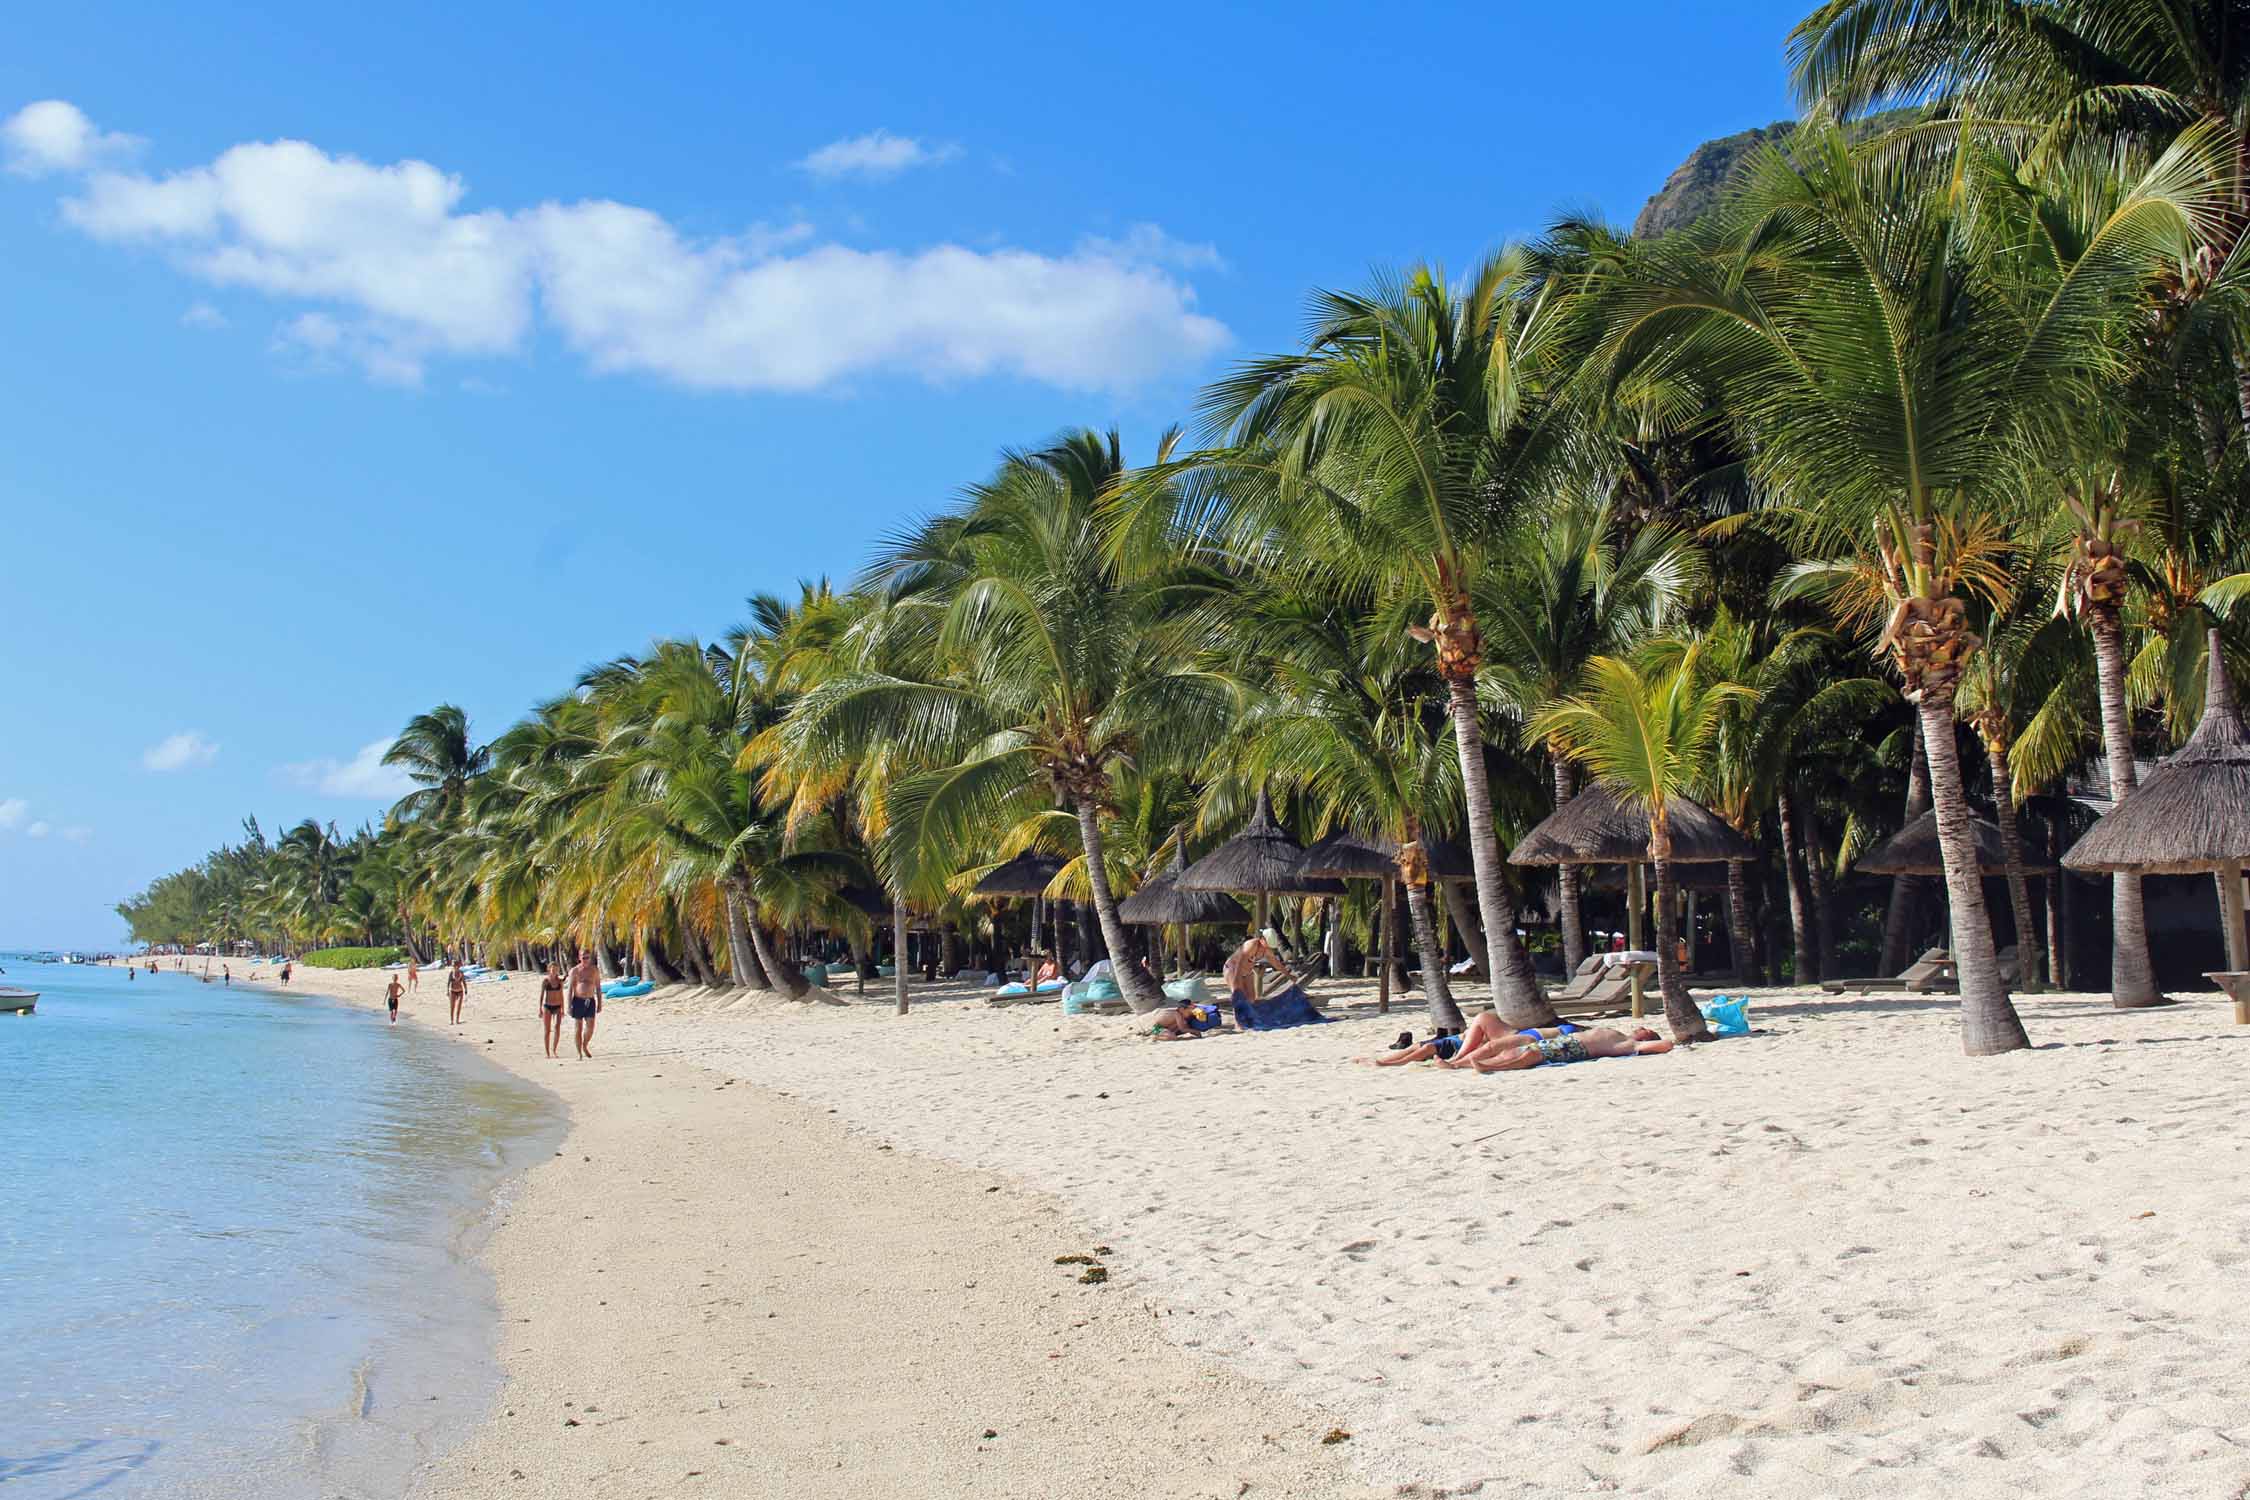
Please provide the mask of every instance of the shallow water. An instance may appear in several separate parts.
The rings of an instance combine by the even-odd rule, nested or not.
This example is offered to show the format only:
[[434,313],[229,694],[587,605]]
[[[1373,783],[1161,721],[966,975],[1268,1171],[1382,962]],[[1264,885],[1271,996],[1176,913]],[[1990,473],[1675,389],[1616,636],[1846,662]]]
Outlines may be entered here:
[[491,1284],[470,1258],[493,1191],[512,1168],[549,1149],[561,1115],[551,1096],[499,1074],[435,1034],[267,983],[226,989],[185,976],[1,960],[8,983],[42,992],[36,1015],[0,1017],[0,1326],[0,1493],[8,1500],[201,1496],[275,1500],[398,1495],[411,1469],[481,1413],[495,1386]]

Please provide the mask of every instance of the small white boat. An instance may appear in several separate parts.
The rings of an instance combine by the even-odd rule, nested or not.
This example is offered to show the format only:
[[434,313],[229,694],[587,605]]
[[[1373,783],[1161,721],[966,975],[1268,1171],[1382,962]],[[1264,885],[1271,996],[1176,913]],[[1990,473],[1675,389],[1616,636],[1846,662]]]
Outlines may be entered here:
[[0,987],[0,1013],[29,1013],[33,1011],[39,993],[11,987]]

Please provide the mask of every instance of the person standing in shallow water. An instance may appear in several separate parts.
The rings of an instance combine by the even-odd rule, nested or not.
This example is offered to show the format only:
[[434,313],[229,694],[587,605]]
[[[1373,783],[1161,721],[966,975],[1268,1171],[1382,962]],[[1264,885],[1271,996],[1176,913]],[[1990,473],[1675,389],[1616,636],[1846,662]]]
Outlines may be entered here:
[[550,961],[541,982],[539,1003],[542,1026],[544,1056],[550,1059],[558,1059],[566,984],[559,962]]
[[467,976],[457,959],[447,975],[447,991],[451,1024],[462,1025],[467,983]]
[[578,1056],[584,1060],[592,1057],[590,1046],[602,1002],[599,971],[590,950],[581,953],[568,978],[568,1010],[574,1026],[574,1041]]
[[400,1003],[403,993],[402,984],[395,973],[389,980],[386,992],[386,997],[390,1024],[396,1026]]

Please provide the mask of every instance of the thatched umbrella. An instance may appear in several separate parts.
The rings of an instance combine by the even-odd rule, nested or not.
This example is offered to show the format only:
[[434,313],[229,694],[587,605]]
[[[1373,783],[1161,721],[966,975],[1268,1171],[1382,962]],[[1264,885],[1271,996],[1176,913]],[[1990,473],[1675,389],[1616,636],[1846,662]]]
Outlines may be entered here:
[[1040,945],[1041,915],[1044,892],[1067,862],[1063,858],[1036,850],[1026,850],[982,876],[971,890],[972,897],[987,899],[1033,898],[1030,942],[1035,951]]
[[[2216,875],[2230,967],[2240,972],[2250,960],[2240,883],[2242,867],[2250,863],[2250,734],[2241,718],[2215,633],[2211,633],[2207,698],[2202,718],[2186,745],[2160,765],[2065,854],[2062,864],[2069,870],[2092,873],[2184,874],[2210,872]],[[2250,1001],[2236,999],[2236,1020],[2250,1024]]]
[[1252,817],[1244,829],[1175,876],[1177,886],[1184,891],[1254,892],[1257,896],[1256,925],[1261,932],[1267,924],[1269,897],[1275,893],[1341,897],[1346,889],[1339,880],[1308,875],[1303,864],[1305,850],[1279,826],[1274,817],[1269,795],[1261,788]]
[[[1942,875],[1945,871],[1938,837],[1936,815],[1934,808],[1906,824],[1901,830],[1854,860],[1854,870],[1867,875]],[[2007,873],[2007,861],[1999,828],[1985,819],[1970,818],[1980,875],[1999,878]],[[2028,861],[2022,867],[2027,874],[2049,874],[2054,866]]]
[[1302,855],[1303,871],[1310,876],[1346,879],[1376,879],[1382,883],[1378,917],[1380,957],[1378,964],[1378,1010],[1387,1013],[1390,1005],[1390,983],[1396,927],[1392,920],[1392,883],[1398,873],[1395,842],[1387,838],[1364,838],[1347,830],[1338,830],[1317,842]]
[[1179,927],[1183,954],[1187,943],[1185,928],[1194,925],[1239,925],[1249,921],[1249,913],[1232,897],[1222,892],[1181,890],[1176,881],[1185,868],[1184,846],[1176,841],[1171,868],[1145,881],[1139,889],[1119,904],[1119,915],[1124,921],[1138,925]]
[[[1644,873],[1651,830],[1646,808],[1631,804],[1613,788],[1597,782],[1577,794],[1524,836],[1508,856],[1511,863],[1526,865],[1620,864],[1627,868],[1629,941],[1636,949],[1642,945],[1641,913],[1646,897]],[[1667,801],[1673,865],[1755,860],[1758,851],[1740,833],[1694,799],[1682,796]],[[1643,1013],[1643,994],[1636,970],[1633,1015]]]

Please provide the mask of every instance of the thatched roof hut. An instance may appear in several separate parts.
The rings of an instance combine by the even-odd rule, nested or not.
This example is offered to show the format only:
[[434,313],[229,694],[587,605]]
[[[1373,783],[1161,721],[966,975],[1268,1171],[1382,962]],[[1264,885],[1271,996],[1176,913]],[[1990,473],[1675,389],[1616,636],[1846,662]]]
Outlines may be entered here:
[[1302,853],[1301,864],[1303,873],[1314,876],[1347,879],[1388,879],[1397,876],[1393,841],[1382,837],[1364,838],[1347,830],[1339,830],[1318,841]]
[[888,920],[892,915],[892,903],[889,894],[881,887],[854,882],[840,886],[836,893],[840,899],[874,920]]
[[[1885,876],[1906,875],[1940,876],[1945,872],[1938,835],[1936,811],[1932,808],[1854,861],[1853,868],[1860,874]],[[2000,830],[1990,821],[1972,816],[1971,826],[1980,874],[1993,877],[2005,876],[2007,863]],[[2054,866],[2027,859],[2023,867],[2028,874],[2049,874]]]
[[2133,871],[2143,874],[2179,874],[2238,869],[2250,863],[2250,741],[2214,638],[2204,715],[2188,742],[2092,828],[2063,856],[2064,867],[2079,872]]
[[1180,873],[1187,868],[1183,851],[1177,844],[1171,868],[1155,876],[1119,904],[1119,916],[1130,924],[1155,926],[1212,924],[1242,926],[1249,922],[1249,912],[1225,892],[1181,890],[1176,882]]
[[[1521,865],[1562,864],[1631,864],[1648,862],[1649,821],[1645,809],[1627,804],[1617,792],[1599,783],[1589,786],[1530,831],[1509,854],[1509,862]],[[1681,797],[1670,800],[1669,818],[1675,865],[1757,859],[1757,850],[1725,822],[1693,799]]]
[[973,896],[985,898],[1011,898],[1041,895],[1067,862],[1060,857],[1034,850],[1028,850],[993,869],[978,881],[971,891]]
[[1303,862],[1305,850],[1276,823],[1268,795],[1261,789],[1252,818],[1243,830],[1175,876],[1182,890],[1300,894],[1338,897],[1346,893],[1341,881],[1307,874]]

